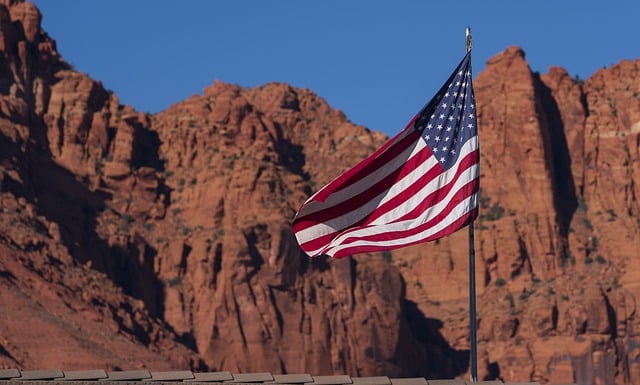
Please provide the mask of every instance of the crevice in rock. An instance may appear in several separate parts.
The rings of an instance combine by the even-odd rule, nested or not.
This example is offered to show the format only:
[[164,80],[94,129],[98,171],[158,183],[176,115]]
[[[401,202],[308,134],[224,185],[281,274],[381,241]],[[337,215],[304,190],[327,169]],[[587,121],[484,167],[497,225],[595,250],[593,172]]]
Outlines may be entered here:
[[513,269],[510,274],[510,278],[514,279],[520,275],[524,270],[529,270],[527,271],[532,272],[532,267],[530,258],[526,244],[524,240],[521,236],[518,236],[518,241],[519,257],[517,261],[517,265],[513,266],[512,264]]
[[250,262],[248,267],[249,271],[247,275],[247,279],[251,278],[254,275],[258,272],[265,263],[264,259],[262,255],[256,246],[258,241],[258,237],[256,233],[254,227],[248,231],[246,230],[242,232],[245,239],[248,254],[250,258]]
[[222,243],[217,243],[215,247],[213,262],[213,270],[214,274],[213,279],[213,283],[214,287],[217,287],[219,276],[222,270]]
[[277,135],[274,141],[274,147],[275,151],[278,155],[278,161],[289,171],[300,176],[305,180],[309,180],[310,178],[309,174],[303,170],[306,162],[306,158],[304,152],[305,148],[301,145],[295,144],[289,139],[285,138],[282,127],[277,122],[273,122]]
[[13,362],[18,363],[17,359],[1,344],[0,345],[0,356],[4,356],[8,358],[13,361]]
[[495,380],[504,381],[500,374],[500,367],[498,363],[499,362],[491,362],[487,364],[487,369],[486,367],[487,374],[484,376],[483,381],[493,381]]
[[609,333],[613,341],[618,337],[617,332],[617,318],[615,310],[611,304],[609,299],[605,292],[601,292],[605,303],[606,308],[608,325],[609,329]]
[[451,347],[443,336],[439,331],[444,325],[443,321],[435,318],[428,318],[418,307],[416,303],[405,299],[403,309],[403,316],[407,323],[412,336],[415,341],[420,348],[421,352],[414,352],[414,359],[423,354],[425,360],[424,364],[415,367],[421,367],[415,372],[405,374],[411,376],[420,376],[428,378],[455,378],[460,375],[466,373],[469,367],[469,350],[465,349],[457,350]]
[[281,312],[277,305],[277,301],[274,292],[274,290],[278,290],[279,289],[273,287],[269,287],[269,294],[270,300],[274,310],[276,317],[278,328],[280,335],[282,335],[284,326],[284,320]]
[[182,248],[182,252],[179,265],[179,273],[180,275],[184,275],[187,270],[188,258],[192,250],[191,246],[185,243]]
[[557,304],[555,302],[552,308],[552,324],[553,330],[556,330],[557,332],[559,312]]
[[539,74],[534,74],[534,85],[537,96],[536,101],[536,111],[541,120],[543,146],[545,153],[545,164],[551,178],[553,191],[554,207],[557,214],[556,221],[559,233],[559,243],[557,253],[563,260],[568,258],[569,253],[567,241],[570,224],[578,206],[578,199],[571,169],[571,158],[565,134],[565,129],[557,102],[553,96],[551,89],[541,80]]

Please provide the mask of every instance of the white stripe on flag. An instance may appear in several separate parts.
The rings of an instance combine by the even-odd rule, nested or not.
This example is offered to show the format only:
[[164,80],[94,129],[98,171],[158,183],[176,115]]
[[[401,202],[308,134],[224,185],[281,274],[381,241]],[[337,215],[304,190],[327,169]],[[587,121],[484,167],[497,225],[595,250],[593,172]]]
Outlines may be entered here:
[[[331,233],[336,233],[352,225],[373,212],[378,206],[406,190],[407,185],[419,175],[426,173],[437,162],[433,156],[423,163],[409,175],[393,186],[387,191],[382,192],[379,196],[366,202],[362,205],[342,215],[329,219],[299,231],[296,236],[301,244]],[[394,218],[398,218],[415,207],[434,191],[436,191],[439,184],[448,185],[458,172],[459,162],[456,166],[445,172],[422,188],[411,198],[380,218],[376,219],[373,224],[382,225]],[[477,148],[477,137],[473,137],[463,145],[459,160]],[[423,144],[417,145],[413,155],[427,146],[422,139],[416,141]],[[381,195],[385,195],[380,204],[376,203]],[[311,256],[321,248],[309,253]]]
[[451,197],[457,193],[462,187],[478,177],[479,166],[475,164],[463,172],[456,181],[446,198],[445,198],[437,204],[429,208],[419,217],[414,220],[409,220],[405,221],[374,226],[360,227],[345,232],[331,242],[325,250],[319,249],[308,254],[312,255],[322,250],[323,253],[331,255],[342,248],[352,247],[356,245],[399,245],[416,241],[434,234],[452,223],[463,215],[472,210],[475,206],[468,205],[471,198],[475,198],[475,194],[467,198],[453,209],[442,221],[438,222],[433,226],[422,232],[408,237],[403,237],[389,241],[378,241],[364,240],[352,243],[348,243],[342,246],[339,245],[349,238],[357,237],[358,238],[383,234],[388,234],[410,230],[419,226],[434,217],[442,213],[443,209],[451,202]]
[[[477,205],[477,194],[473,194],[459,203],[444,220],[437,223],[437,225],[426,229],[422,232],[409,236],[396,238],[388,240],[373,241],[369,240],[358,240],[354,242],[345,244],[340,244],[336,241],[331,243],[322,253],[332,256],[340,251],[358,246],[385,246],[390,248],[394,248],[419,242],[439,232],[457,220],[464,215],[472,211]],[[347,234],[350,236],[361,236],[376,235],[382,233],[388,233],[388,231],[382,231],[372,232],[368,235],[366,231],[358,231],[357,234]],[[365,228],[368,229],[375,230],[375,228]]]
[[[329,209],[367,190],[378,181],[384,178],[402,166],[407,161],[407,157],[411,154],[415,144],[406,149],[383,167],[374,172],[369,174],[355,183],[343,189],[334,192],[323,202],[314,200],[314,198],[324,190],[330,187],[336,178],[310,197],[304,204],[302,208],[295,217],[300,218],[321,211]],[[389,150],[413,131],[413,127],[404,131],[404,133],[396,138],[395,143],[388,148]]]

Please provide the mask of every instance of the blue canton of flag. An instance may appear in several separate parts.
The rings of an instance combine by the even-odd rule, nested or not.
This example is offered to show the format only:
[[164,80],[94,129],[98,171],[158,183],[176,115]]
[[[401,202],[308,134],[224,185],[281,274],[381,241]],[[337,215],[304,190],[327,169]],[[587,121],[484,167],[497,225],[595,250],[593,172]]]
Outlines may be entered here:
[[434,156],[446,171],[456,163],[462,146],[466,142],[471,138],[476,136],[477,129],[475,107],[475,101],[471,84],[471,73],[468,55],[459,68],[458,72],[454,74],[431,102],[421,112],[415,123],[415,128],[420,131],[422,136],[431,150]]

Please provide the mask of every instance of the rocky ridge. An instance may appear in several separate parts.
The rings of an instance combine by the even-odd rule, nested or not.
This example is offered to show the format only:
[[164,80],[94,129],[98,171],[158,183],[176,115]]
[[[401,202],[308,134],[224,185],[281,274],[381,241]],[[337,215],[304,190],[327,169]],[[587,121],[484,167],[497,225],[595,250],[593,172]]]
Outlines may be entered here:
[[[573,78],[562,68],[552,67],[547,74],[532,73],[520,48],[512,47],[490,59],[485,70],[474,80],[481,141],[481,213],[475,225],[479,311],[480,364],[482,375],[512,381],[527,378],[542,382],[631,383],[638,375],[636,299],[638,295],[636,280],[638,253],[638,188],[634,182],[638,177],[638,123],[640,119],[640,61],[624,61],[607,69],[600,70],[587,80]],[[394,254],[394,263],[400,267],[407,284],[407,295],[426,314],[441,314],[443,321],[442,335],[456,348],[468,346],[466,334],[467,236],[465,231],[442,241]]]
[[[65,369],[96,367],[202,368],[241,371],[303,372],[330,374],[454,377],[467,371],[467,247],[465,230],[435,243],[379,255],[363,255],[343,261],[309,260],[297,248],[289,225],[294,212],[309,194],[385,142],[384,136],[353,124],[310,91],[275,83],[252,89],[217,82],[198,94],[156,115],[135,112],[96,81],[70,67],[57,53],[54,41],[40,28],[41,15],[31,3],[4,0],[0,6],[2,57],[0,64],[0,285],[4,312],[0,318],[0,365],[33,368],[59,366]],[[626,60],[583,81],[556,67],[541,75],[529,70],[522,49],[511,47],[491,59],[475,81],[481,142],[481,211],[476,230],[481,377],[510,381],[631,383],[640,378],[635,300],[638,294],[638,153],[640,126],[640,62]],[[45,332],[60,337],[69,351],[55,354],[41,341]],[[44,333],[31,336],[21,325],[34,318]]]
[[[83,368],[87,364],[106,367],[143,366],[178,369],[185,366],[223,370],[366,374],[370,373],[448,375],[464,370],[446,344],[426,345],[415,340],[404,319],[404,286],[399,273],[383,257],[355,258],[341,265],[305,258],[296,246],[289,223],[297,205],[312,190],[314,181],[343,170],[336,158],[347,164],[363,157],[384,140],[384,136],[354,125],[311,92],[273,83],[255,91],[218,83],[198,95],[155,116],[134,111],[96,81],[68,66],[56,51],[55,44],[40,28],[41,15],[31,3],[1,2],[5,34],[4,69],[0,76],[7,85],[0,97],[0,130],[2,203],[3,284],[7,294],[4,320],[1,362],[6,366]],[[20,315],[38,319],[44,331],[57,329],[64,339],[81,341],[67,344],[69,355],[53,353],[41,336],[20,328],[27,319],[10,317]],[[418,358],[437,354],[446,365],[424,368]],[[308,143],[311,134],[320,151],[306,154],[301,143]],[[138,347],[147,352],[131,362],[123,351],[134,353]],[[82,351],[85,361],[69,358]],[[332,137],[334,129],[343,136],[338,140]],[[43,306],[45,299],[61,298]]]

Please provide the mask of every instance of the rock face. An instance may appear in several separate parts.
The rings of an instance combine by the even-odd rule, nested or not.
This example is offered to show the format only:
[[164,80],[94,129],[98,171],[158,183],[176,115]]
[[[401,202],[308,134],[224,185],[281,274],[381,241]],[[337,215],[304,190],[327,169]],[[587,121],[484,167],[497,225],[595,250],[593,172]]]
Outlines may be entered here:
[[[0,29],[4,35],[0,79],[0,179],[2,187],[0,225],[0,277],[3,311],[0,321],[0,365],[26,368],[149,367],[157,370],[190,367],[216,370],[367,374],[453,376],[466,368],[444,340],[428,343],[416,339],[405,315],[416,309],[406,309],[404,283],[397,269],[381,256],[363,256],[338,264],[320,259],[310,261],[297,247],[289,224],[295,210],[316,185],[325,182],[382,144],[384,136],[353,124],[311,92],[274,83],[252,91],[219,83],[154,117],[132,110],[96,81],[70,67],[56,52],[55,43],[40,28],[41,14],[31,3],[11,1],[0,3]],[[56,336],[66,348],[52,349],[45,336]],[[425,366],[424,359],[438,357],[438,365]],[[31,334],[32,323],[42,332]]]
[[[608,69],[601,70],[585,81],[572,78],[562,68],[551,68],[547,74],[539,75],[529,69],[522,50],[512,47],[492,58],[474,83],[477,100],[481,149],[481,212],[475,227],[479,312],[479,347],[481,377],[518,381],[530,379],[542,382],[615,383],[634,383],[638,381],[638,322],[635,303],[638,296],[639,225],[637,197],[640,191],[634,181],[639,178],[640,61],[624,61]],[[416,302],[423,314],[440,314],[444,322],[442,333],[455,349],[467,347],[467,231],[461,231],[448,239],[394,254],[394,263],[400,267],[407,284],[407,297]]]
[[[83,369],[96,368],[198,369],[326,374],[413,376],[452,378],[468,371],[467,254],[466,230],[434,243],[383,254],[363,255],[339,261],[306,258],[298,248],[289,225],[296,210],[311,193],[381,145],[386,137],[353,124],[311,91],[273,83],[252,90],[217,82],[199,94],[152,116],[123,105],[98,82],[70,67],[57,53],[54,41],[40,28],[41,13],[29,2],[0,0],[0,303],[0,367]],[[640,335],[635,302],[640,294],[638,176],[640,133],[640,61],[624,61],[581,82],[559,67],[541,75],[530,71],[522,50],[512,47],[493,57],[475,81],[481,148],[481,212],[475,228],[481,378],[523,381],[628,384],[640,382]]]
[[[168,190],[166,215],[147,219],[154,230],[146,237],[157,252],[155,276],[164,285],[158,301],[162,302],[162,312],[158,314],[211,365],[238,371],[277,370],[287,372],[389,374],[428,373],[415,360],[405,357],[410,350],[424,355],[430,350],[413,340],[403,316],[404,287],[399,273],[380,256],[358,257],[340,264],[321,259],[309,260],[297,247],[289,224],[297,207],[313,189],[315,181],[325,181],[340,171],[340,162],[329,162],[332,155],[349,162],[362,158],[383,140],[382,136],[353,125],[310,91],[273,83],[251,91],[219,82],[204,90],[203,96],[194,96],[153,117],[150,123],[161,139],[160,157],[165,160],[163,180]],[[303,143],[314,143],[312,151],[306,150]]]
[[[40,28],[41,15],[32,3],[6,1],[0,3],[0,182],[0,294],[2,306],[0,317],[0,366],[17,366],[27,368],[58,366],[71,368],[92,367],[122,368],[155,365],[166,369],[184,367],[206,368],[199,356],[176,341],[177,337],[170,327],[151,315],[143,302],[126,295],[120,285],[92,267],[93,257],[110,253],[110,263],[123,263],[125,253],[109,245],[110,239],[102,237],[96,232],[98,212],[107,208],[108,191],[101,181],[99,162],[115,145],[112,127],[137,127],[137,120],[126,121],[116,116],[119,106],[115,97],[104,90],[100,84],[73,70],[58,55],[54,42]],[[137,181],[140,170],[130,178]]]

